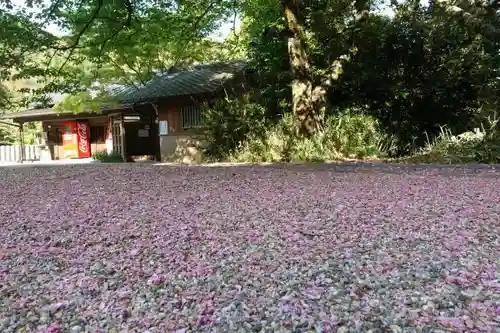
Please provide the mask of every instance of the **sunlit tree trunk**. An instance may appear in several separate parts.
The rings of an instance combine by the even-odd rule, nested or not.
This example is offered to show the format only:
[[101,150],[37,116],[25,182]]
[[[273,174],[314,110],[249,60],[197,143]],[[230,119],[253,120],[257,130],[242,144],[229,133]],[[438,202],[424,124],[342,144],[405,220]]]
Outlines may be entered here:
[[294,77],[292,84],[292,91],[293,111],[297,126],[298,135],[310,136],[322,131],[324,127],[325,113],[325,90],[320,87],[315,87],[313,77],[310,61],[306,50],[303,20],[301,13],[304,10],[303,5],[304,0],[282,0],[288,31],[288,50],[291,67]]

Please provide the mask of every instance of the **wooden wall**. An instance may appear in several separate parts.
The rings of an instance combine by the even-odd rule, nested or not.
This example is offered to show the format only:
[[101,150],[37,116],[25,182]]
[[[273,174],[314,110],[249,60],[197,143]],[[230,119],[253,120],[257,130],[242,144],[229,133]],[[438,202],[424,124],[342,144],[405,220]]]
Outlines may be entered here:
[[181,96],[164,100],[159,103],[158,108],[158,120],[168,120],[168,135],[159,137],[160,144],[161,160],[169,162],[185,162],[183,163],[199,162],[200,158],[200,151],[199,147],[202,143],[199,138],[200,131],[193,129],[184,129],[182,126],[181,109],[185,106],[201,104],[214,98],[214,94],[207,94],[194,97],[188,96]]

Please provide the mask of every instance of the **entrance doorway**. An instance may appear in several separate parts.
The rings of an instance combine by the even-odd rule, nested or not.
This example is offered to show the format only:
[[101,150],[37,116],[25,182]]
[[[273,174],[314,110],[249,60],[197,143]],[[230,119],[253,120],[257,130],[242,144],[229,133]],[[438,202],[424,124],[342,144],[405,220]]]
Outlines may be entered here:
[[155,115],[132,113],[125,114],[115,115],[111,116],[111,132],[114,151],[122,154],[125,160],[147,159],[158,160],[158,130],[155,121]]

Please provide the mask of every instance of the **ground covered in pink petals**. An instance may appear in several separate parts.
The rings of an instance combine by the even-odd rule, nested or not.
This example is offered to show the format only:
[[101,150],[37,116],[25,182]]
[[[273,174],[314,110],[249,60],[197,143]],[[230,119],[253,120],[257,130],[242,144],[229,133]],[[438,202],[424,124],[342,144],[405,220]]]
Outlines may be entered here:
[[0,168],[0,332],[398,332],[500,332],[500,174],[492,169],[339,165],[227,167],[171,167],[134,164]]

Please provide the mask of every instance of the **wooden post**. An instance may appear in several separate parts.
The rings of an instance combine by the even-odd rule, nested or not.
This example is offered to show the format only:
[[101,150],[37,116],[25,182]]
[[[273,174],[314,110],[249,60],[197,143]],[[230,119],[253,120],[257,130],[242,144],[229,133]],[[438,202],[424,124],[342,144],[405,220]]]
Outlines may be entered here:
[[25,154],[24,135],[24,128],[23,123],[20,123],[19,131],[20,141],[20,161],[22,164],[25,160]]
[[159,131],[159,117],[158,104],[156,103],[151,103],[151,105],[154,111],[154,115],[152,118],[151,124],[151,128],[155,127],[155,131],[151,131],[151,135],[155,134],[156,138],[155,139],[156,147],[155,152],[156,150],[155,157],[156,161],[161,161],[161,145]]
[[121,149],[122,157],[124,162],[127,162],[126,148],[125,139],[125,135],[124,116],[122,112],[120,115],[120,133]]

